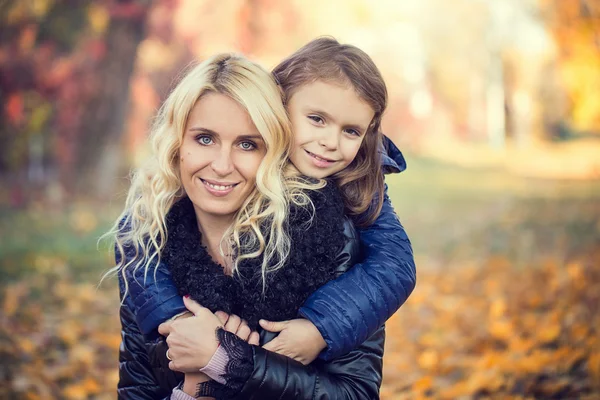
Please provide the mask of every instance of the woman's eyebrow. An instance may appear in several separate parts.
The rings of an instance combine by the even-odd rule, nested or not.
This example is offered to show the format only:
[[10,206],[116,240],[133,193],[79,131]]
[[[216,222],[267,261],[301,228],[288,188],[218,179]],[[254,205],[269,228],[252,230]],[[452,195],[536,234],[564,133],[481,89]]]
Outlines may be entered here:
[[[218,136],[219,136],[216,132],[210,129],[202,127],[193,127],[188,129],[191,132],[204,133],[209,135]],[[241,135],[237,136],[236,140],[259,140],[264,141],[264,138],[260,135],[253,134],[249,134],[247,135]]]
[[238,139],[243,140],[263,140],[264,142],[264,138],[260,135],[242,135],[238,136]]
[[218,134],[214,131],[210,129],[201,127],[194,127],[187,129],[191,132],[197,132],[204,133],[212,135],[216,135]]

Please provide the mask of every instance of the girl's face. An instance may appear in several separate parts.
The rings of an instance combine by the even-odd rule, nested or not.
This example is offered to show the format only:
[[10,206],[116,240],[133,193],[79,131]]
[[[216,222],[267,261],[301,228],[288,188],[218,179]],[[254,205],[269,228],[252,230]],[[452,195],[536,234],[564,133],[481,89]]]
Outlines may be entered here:
[[190,199],[194,204],[196,214],[200,219],[204,215],[231,217],[240,209],[243,203],[254,189],[257,170],[266,152],[266,144],[245,109],[228,96],[217,93],[208,93],[198,100],[190,113],[186,126],[182,144],[179,150],[179,169],[183,186]]
[[361,145],[367,130],[374,116],[374,111],[369,104],[361,99],[350,85],[347,87],[322,81],[317,81],[299,87],[288,101],[288,110],[292,124],[294,136],[294,146],[290,158],[292,162],[301,173],[310,177],[323,178],[330,176],[344,169],[353,161]]

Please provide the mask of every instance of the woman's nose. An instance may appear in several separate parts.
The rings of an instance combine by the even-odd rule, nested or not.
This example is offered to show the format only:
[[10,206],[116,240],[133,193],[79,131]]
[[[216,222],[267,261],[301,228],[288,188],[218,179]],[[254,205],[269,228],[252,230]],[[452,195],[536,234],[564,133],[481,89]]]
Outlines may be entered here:
[[233,172],[235,168],[233,162],[231,153],[231,149],[224,148],[215,155],[215,157],[211,163],[211,167],[215,172],[219,176],[226,176]]

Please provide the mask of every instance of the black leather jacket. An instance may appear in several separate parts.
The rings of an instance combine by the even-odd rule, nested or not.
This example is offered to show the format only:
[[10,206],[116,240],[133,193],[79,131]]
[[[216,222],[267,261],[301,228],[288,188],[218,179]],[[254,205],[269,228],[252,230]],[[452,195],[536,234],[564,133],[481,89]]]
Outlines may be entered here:
[[[328,361],[316,360],[307,367],[287,357],[253,346],[254,370],[236,399],[378,399],[382,375],[385,332],[383,325],[360,346],[344,356]],[[146,340],[140,331],[126,300],[120,311],[122,327],[122,344],[120,350],[120,379],[118,387],[119,399],[158,399],[168,397],[172,389],[182,380],[183,375],[170,370],[165,356],[166,345],[163,340],[154,341]],[[359,250],[357,233],[351,223],[347,220],[344,232],[347,239],[346,245],[338,257],[339,265],[336,271],[340,274],[346,271],[356,262]],[[261,332],[261,345],[271,340],[275,336],[266,332]]]

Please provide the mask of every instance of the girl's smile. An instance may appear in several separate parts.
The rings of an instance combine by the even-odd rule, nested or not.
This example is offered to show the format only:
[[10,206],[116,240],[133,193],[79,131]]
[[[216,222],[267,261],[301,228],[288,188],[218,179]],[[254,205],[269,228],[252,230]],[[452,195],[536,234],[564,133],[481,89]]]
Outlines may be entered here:
[[332,160],[324,157],[319,156],[307,150],[304,150],[306,153],[311,159],[311,160],[316,167],[321,168],[328,168],[332,166],[335,162],[338,162],[336,160]]

